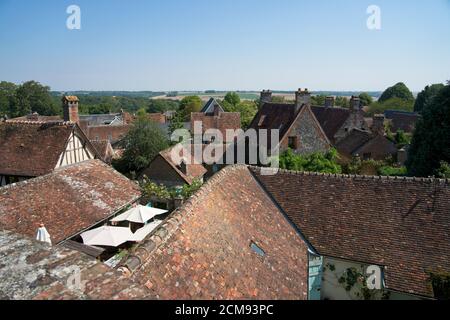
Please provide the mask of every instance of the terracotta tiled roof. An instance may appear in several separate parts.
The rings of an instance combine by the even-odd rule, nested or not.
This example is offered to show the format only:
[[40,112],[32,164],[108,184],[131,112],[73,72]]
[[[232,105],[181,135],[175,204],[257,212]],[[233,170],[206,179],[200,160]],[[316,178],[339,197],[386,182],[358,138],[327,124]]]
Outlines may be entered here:
[[50,174],[15,184],[0,188],[0,227],[31,237],[35,236],[40,223],[44,223],[52,238],[53,243],[58,243],[82,231],[111,216],[128,204],[140,198],[140,191],[138,186],[99,160],[90,160],[56,170]]
[[388,110],[385,113],[386,118],[390,120],[392,126],[391,131],[395,133],[399,130],[401,130],[407,133],[411,133],[414,131],[417,121],[421,118],[420,114],[415,113],[411,112],[396,111],[392,111]]
[[[264,129],[276,129],[280,130],[280,140],[283,138],[294,121],[296,119],[298,112],[296,112],[295,104],[273,103],[264,103],[262,107],[258,113],[252,121],[249,127],[255,130]],[[270,136],[270,133],[267,134]]]
[[108,157],[109,157],[108,152],[108,148],[112,148],[111,143],[107,140],[90,140],[91,144],[95,147],[101,157],[105,162]]
[[327,136],[330,141],[334,141],[334,138],[339,129],[343,126],[345,122],[349,117],[351,113],[350,109],[335,107],[329,107],[313,106],[311,108],[316,117]]
[[79,100],[77,96],[69,95],[71,96],[64,96],[64,99],[70,102],[78,102]]
[[[185,162],[186,168],[186,173],[182,172],[179,167],[181,163],[176,163],[171,156],[171,152],[173,148],[170,148],[161,152],[160,151],[160,155],[186,182],[186,183],[191,184],[193,183],[195,179],[201,179],[207,172],[203,165],[195,161],[193,156],[190,162]],[[191,154],[193,154],[194,149],[191,147]]]
[[[130,275],[132,279],[146,285],[154,294],[163,299],[307,299],[307,247],[287,220],[263,190],[245,166],[230,166],[225,168],[209,180],[197,193],[175,212],[129,256],[125,260],[120,270]],[[264,251],[262,257],[251,248],[252,241]]]
[[[153,298],[148,289],[127,279],[118,272],[81,253],[61,247],[51,247],[33,240],[5,230],[0,230],[0,255],[2,259],[0,265],[0,300],[8,299],[13,300],[72,300],[76,299],[89,300],[117,299],[121,300],[140,299],[148,299]],[[69,287],[67,283],[74,284],[69,279],[78,269],[80,273],[80,278],[85,287],[78,289]]]
[[74,123],[54,122],[11,121],[6,123],[0,123],[0,148],[1,152],[0,163],[0,174],[32,177],[50,173],[56,166],[61,153],[65,150],[68,139],[75,127]]
[[353,129],[346,137],[339,141],[336,145],[336,149],[342,154],[346,156],[351,157],[355,151],[366,143],[371,140],[372,136],[371,132],[366,131],[357,129]]
[[241,122],[240,113],[236,112],[220,112],[218,116],[202,113],[191,113],[191,132],[194,133],[194,122],[202,122],[202,133],[210,129],[217,129],[222,133],[224,141],[232,142],[234,137],[231,138],[226,136],[226,130],[236,130],[241,128]]
[[428,283],[428,271],[441,271],[450,272],[450,180],[437,180],[429,179],[331,175],[288,172],[282,170],[276,175],[261,175],[258,168],[251,168],[257,178],[319,253],[326,256],[385,266],[385,277],[386,285],[389,289],[426,296],[433,296],[431,287]]

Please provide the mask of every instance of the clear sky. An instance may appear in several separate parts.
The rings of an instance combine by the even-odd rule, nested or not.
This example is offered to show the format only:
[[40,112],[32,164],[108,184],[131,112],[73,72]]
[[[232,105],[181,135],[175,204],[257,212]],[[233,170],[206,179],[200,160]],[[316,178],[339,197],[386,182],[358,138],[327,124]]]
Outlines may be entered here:
[[[315,90],[381,90],[401,80],[413,90],[421,90],[425,85],[450,79],[450,0],[415,1],[407,0],[137,0],[0,0],[0,79],[18,83],[33,79],[48,85],[54,90],[239,90],[258,90],[262,89],[289,90],[305,87]],[[81,30],[70,30],[66,28],[67,6],[77,4],[81,9]],[[374,4],[381,8],[381,30],[369,30],[365,24],[369,16],[366,12],[368,6]]]

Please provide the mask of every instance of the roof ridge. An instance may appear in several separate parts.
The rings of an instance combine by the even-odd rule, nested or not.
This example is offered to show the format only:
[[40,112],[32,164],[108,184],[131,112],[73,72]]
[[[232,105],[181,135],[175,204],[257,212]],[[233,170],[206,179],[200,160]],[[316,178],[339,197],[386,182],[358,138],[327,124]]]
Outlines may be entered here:
[[10,119],[12,120],[7,120],[3,123],[12,124],[17,124],[36,125],[50,125],[67,126],[71,126],[75,125],[75,122],[58,120],[42,121],[22,120],[16,120]]
[[[325,173],[302,171],[298,171],[283,169],[278,169],[278,173],[301,176],[318,176],[330,178],[345,179],[372,180],[395,181],[408,181],[415,182],[430,183],[434,182],[450,184],[450,179],[448,178],[445,179],[441,178],[427,178],[417,177],[395,176],[378,176],[380,175],[372,176],[368,175],[346,174],[337,174]],[[252,166],[248,166],[249,169],[257,171],[261,171],[262,167]],[[277,170],[274,168],[264,168],[270,170]]]
[[198,202],[203,200],[208,194],[212,187],[219,183],[231,172],[248,168],[248,165],[232,165],[227,166],[217,173],[210,179],[193,195],[181,206],[170,214],[168,218],[151,233],[126,257],[122,261],[117,268],[125,275],[131,277],[135,272],[143,267],[145,267],[151,259],[151,253],[167,242],[176,232],[186,219],[194,213],[193,208]]

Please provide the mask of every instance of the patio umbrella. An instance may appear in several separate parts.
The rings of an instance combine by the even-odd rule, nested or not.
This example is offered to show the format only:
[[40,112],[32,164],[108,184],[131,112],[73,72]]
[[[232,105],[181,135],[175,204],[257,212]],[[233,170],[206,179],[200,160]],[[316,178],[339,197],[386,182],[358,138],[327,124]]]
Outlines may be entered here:
[[143,241],[146,237],[160,225],[163,221],[161,220],[156,220],[146,225],[138,230],[133,234],[132,241],[139,242]]
[[84,244],[88,245],[107,246],[116,247],[126,242],[131,240],[133,238],[133,234],[129,228],[123,227],[101,226],[103,227],[98,228],[82,233],[81,235]]
[[169,212],[166,210],[158,209],[139,205],[139,206],[133,208],[118,216],[111,220],[112,222],[128,221],[136,223],[145,223],[147,222],[156,216]]

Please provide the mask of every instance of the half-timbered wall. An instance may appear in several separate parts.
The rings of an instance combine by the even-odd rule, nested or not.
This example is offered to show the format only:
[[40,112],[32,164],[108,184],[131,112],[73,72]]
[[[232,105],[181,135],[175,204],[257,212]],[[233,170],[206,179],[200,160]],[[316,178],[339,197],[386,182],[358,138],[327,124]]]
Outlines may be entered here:
[[66,149],[61,155],[59,160],[55,169],[61,167],[91,159],[94,159],[94,154],[88,150],[85,143],[75,134],[73,132],[68,141]]

